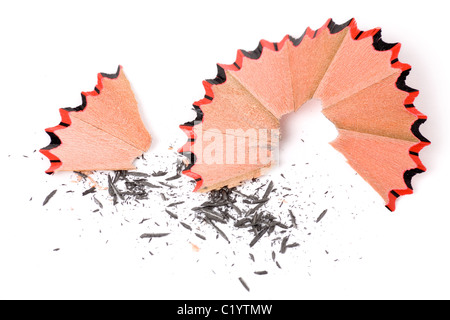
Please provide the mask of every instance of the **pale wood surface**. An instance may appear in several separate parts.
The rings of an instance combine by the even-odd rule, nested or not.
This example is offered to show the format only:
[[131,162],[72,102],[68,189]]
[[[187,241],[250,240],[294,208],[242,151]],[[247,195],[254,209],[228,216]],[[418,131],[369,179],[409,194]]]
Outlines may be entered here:
[[391,190],[398,189],[403,190],[408,188],[402,176],[407,169],[416,167],[415,163],[409,155],[409,149],[417,143],[408,141],[358,132],[339,129],[339,135],[337,139],[331,143],[333,147],[343,154],[347,159],[348,163],[380,194],[387,203],[389,202],[389,194]]
[[399,90],[395,85],[399,73],[395,73],[382,81],[362,90],[351,96],[333,105],[323,109],[322,113],[339,128],[358,132],[367,133],[415,142],[420,142],[411,131],[411,125],[417,120],[417,116],[409,112],[404,106],[404,101],[408,97],[408,93]]
[[121,140],[143,151],[147,151],[151,143],[151,138],[144,125],[140,117],[138,106],[129,82],[122,69],[118,77],[114,79],[102,78],[103,89],[99,95],[91,96],[87,96],[87,106],[82,112],[70,112],[71,118],[77,118],[92,125]]
[[243,58],[243,64],[240,70],[236,71],[230,71],[228,74],[235,78],[268,110],[279,120],[283,115],[294,111],[292,87],[291,79],[286,73],[290,71],[289,64],[289,50],[288,46],[284,46],[278,51],[271,50],[268,48],[264,48],[260,59],[253,59]]
[[292,79],[292,83],[294,95],[295,110],[298,110],[301,106],[312,98],[329,67],[333,59],[343,40],[349,33],[347,28],[336,34],[330,34],[328,28],[322,28],[317,33],[316,37],[313,40],[314,31],[308,29],[300,45],[294,47],[291,42],[287,43],[290,55],[290,75]]
[[136,148],[124,141],[113,136],[108,133],[85,122],[73,116],[72,121],[72,125],[62,130],[58,130],[57,133],[62,142],[60,146],[52,150],[52,153],[62,161],[62,165],[56,170],[61,171],[79,171],[102,170],[127,170],[134,169],[133,160],[137,157],[142,154],[142,150]]

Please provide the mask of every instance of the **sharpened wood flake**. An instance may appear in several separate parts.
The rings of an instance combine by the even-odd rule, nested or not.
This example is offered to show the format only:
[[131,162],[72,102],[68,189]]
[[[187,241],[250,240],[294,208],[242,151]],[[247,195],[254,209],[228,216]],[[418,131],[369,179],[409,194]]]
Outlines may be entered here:
[[55,190],[54,190],[48,195],[47,196],[44,201],[43,204],[44,207],[55,194],[56,194],[57,190],[56,188]]
[[[93,92],[82,92],[83,104],[75,108],[68,108],[60,109],[63,129],[59,126],[45,129],[51,136],[57,129],[58,143],[53,143],[39,151],[51,160],[51,167],[45,172],[50,173],[57,171],[115,170],[119,169],[128,170],[134,167],[132,163],[134,159],[150,148],[151,139],[139,114],[138,105],[128,80],[119,66],[116,74],[99,73],[97,77],[98,82]],[[55,158],[60,161],[54,163]]]

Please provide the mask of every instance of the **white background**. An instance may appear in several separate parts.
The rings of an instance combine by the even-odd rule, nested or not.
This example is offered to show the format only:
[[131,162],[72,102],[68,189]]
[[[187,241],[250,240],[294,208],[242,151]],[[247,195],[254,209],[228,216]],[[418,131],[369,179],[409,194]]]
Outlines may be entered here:
[[[448,18],[441,1],[280,1],[130,1],[28,1],[2,2],[0,6],[1,116],[1,156],[2,170],[0,222],[0,298],[89,299],[207,299],[340,299],[417,299],[450,299],[450,260],[448,246],[450,242],[450,211],[448,207],[449,151],[448,128]],[[49,144],[44,129],[60,122],[58,108],[79,106],[81,91],[91,91],[95,86],[97,72],[115,73],[118,64],[122,65],[138,99],[143,119],[154,139],[150,154],[165,150],[174,139],[184,139],[177,125],[192,119],[190,105],[204,95],[201,80],[215,77],[217,63],[233,63],[238,48],[253,50],[260,39],[279,42],[286,33],[299,37],[307,26],[317,30],[330,17],[339,24],[355,17],[361,31],[382,26],[384,41],[403,43],[399,59],[414,66],[406,84],[421,91],[415,105],[430,118],[420,131],[433,143],[421,152],[421,158],[429,171],[413,179],[414,195],[404,197],[397,202],[398,210],[391,214],[379,203],[352,219],[341,215],[343,221],[327,225],[327,230],[341,237],[340,244],[352,243],[351,248],[341,247],[342,256],[362,255],[362,259],[344,259],[340,264],[309,256],[315,262],[306,270],[296,270],[295,261],[284,260],[285,267],[264,279],[245,276],[247,271],[213,274],[207,269],[208,254],[202,256],[203,264],[196,265],[189,249],[172,257],[173,251],[155,257],[152,263],[145,263],[135,256],[135,238],[128,238],[126,233],[113,235],[117,241],[107,248],[96,235],[78,237],[80,229],[89,230],[89,218],[74,228],[73,221],[81,220],[77,213],[69,215],[60,209],[68,200],[61,197],[53,199],[50,206],[43,209],[40,203],[53,188],[74,178],[65,174],[49,177],[44,174],[49,162],[33,151]],[[308,243],[311,248],[333,240],[324,233]],[[360,209],[367,206],[355,190],[349,199]],[[242,274],[252,289],[248,293],[235,279]],[[338,211],[346,205],[337,202],[331,205]],[[320,131],[315,131],[306,136],[320,135]],[[107,219],[99,222],[106,229]],[[293,149],[284,156],[298,152]]]

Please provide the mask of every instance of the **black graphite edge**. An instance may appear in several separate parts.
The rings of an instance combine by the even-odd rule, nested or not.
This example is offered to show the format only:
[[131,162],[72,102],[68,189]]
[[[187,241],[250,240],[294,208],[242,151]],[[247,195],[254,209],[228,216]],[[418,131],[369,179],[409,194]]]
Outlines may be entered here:
[[[417,92],[419,90],[409,87],[406,83],[406,79],[410,73],[412,69],[409,69],[402,72],[398,78],[396,84],[395,84],[399,90],[409,93]],[[385,42],[381,39],[381,30],[373,36],[373,46],[375,50],[382,51],[386,51],[392,49],[398,43],[393,43],[389,44]],[[431,143],[428,139],[424,137],[420,131],[420,127],[427,119],[418,119],[411,125],[411,131],[416,138],[422,142]],[[409,189],[413,190],[412,182],[412,178],[417,174],[423,173],[424,171],[415,167],[414,169],[408,170],[403,174],[403,179],[406,185]],[[405,106],[405,108],[415,107],[413,104]]]
[[257,48],[251,51],[242,50],[242,49],[240,50],[245,57],[249,58],[254,60],[259,59],[263,51],[263,47],[264,48],[261,42],[261,40],[258,44]]
[[[61,146],[61,141],[57,135],[53,132],[50,132],[46,130],[45,131],[48,135],[50,138],[50,143],[45,147],[41,148],[41,150],[51,150],[58,147],[60,144]],[[60,160],[50,160],[49,158],[50,163],[59,163],[62,161]],[[52,175],[54,172],[55,171],[53,171],[45,172],[49,175]]]
[[382,33],[380,29],[373,37],[373,47],[378,51],[386,51],[390,50],[398,44],[399,43],[388,43],[384,42],[381,36]]
[[226,80],[226,74],[224,69],[218,63],[217,65],[217,74],[215,78],[206,80],[209,83],[213,85],[218,85],[224,83]]
[[[336,34],[340,32],[350,25],[351,23],[354,19],[353,18],[342,24],[337,24],[331,19],[327,27],[329,30],[331,34]],[[305,32],[299,38],[295,38],[289,35],[289,39],[296,48],[303,40],[306,34],[306,29]],[[314,37],[312,38],[315,38],[319,29],[318,29],[314,31]]]
[[354,19],[355,18],[353,18],[342,24],[337,24],[331,19],[327,27],[329,30],[331,34],[336,34],[340,32],[344,29],[349,26]]
[[61,140],[59,138],[55,133],[46,131],[46,132],[50,137],[51,141],[49,145],[41,149],[44,150],[50,150],[54,148],[55,148],[61,144]]
[[[413,93],[419,90],[409,87],[406,83],[406,78],[411,73],[411,68],[406,70],[402,71],[396,82],[396,86],[398,89],[407,93]],[[395,47],[398,43],[387,43],[382,40],[381,35],[381,29],[373,37],[373,47],[378,51],[386,51],[390,50]],[[420,133],[420,127],[427,119],[418,119],[411,125],[411,131],[416,138],[422,142],[429,143],[431,142]],[[412,178],[417,174],[423,173],[424,171],[418,168],[416,168],[409,170],[405,171],[403,178],[406,184],[409,189],[413,190],[412,183]],[[398,198],[400,196],[393,189],[391,192],[394,196]],[[415,108],[414,104],[405,105],[405,108]],[[390,63],[396,62],[395,60]]]
[[[331,34],[335,34],[340,32],[344,29],[349,26],[354,19],[353,18],[342,24],[337,24],[331,19],[327,27],[329,29]],[[257,48],[252,51],[240,50],[245,57],[255,60],[255,59],[259,59],[262,53],[264,48],[261,42],[259,42]],[[295,38],[289,35],[289,40],[292,42],[294,46],[298,46],[302,41],[306,33],[306,29],[305,32],[299,38]],[[279,51],[279,46],[277,42],[273,42],[275,51]],[[314,32],[314,39],[316,35],[319,29]]]
[[[353,18],[348,21],[342,24],[337,24],[331,19],[327,27],[332,35],[338,33],[350,25],[350,23],[354,20]],[[260,41],[256,49],[252,51],[240,50],[245,57],[252,59],[259,59],[262,53],[264,48]],[[289,35],[289,39],[295,47],[299,45],[303,40],[306,33],[306,29],[303,34],[299,38],[295,38]],[[279,43],[273,42],[275,51],[279,51]],[[318,29],[314,33],[314,38],[316,37]]]
[[303,34],[299,38],[295,38],[291,36],[289,36],[289,40],[292,42],[295,47],[299,45],[303,40],[303,39],[306,34],[306,29]]
[[[82,100],[82,104],[77,107],[73,108],[70,107],[66,108],[62,108],[65,110],[71,112],[73,111],[78,112],[84,110],[87,104],[86,97],[82,92],[81,94]],[[120,73],[121,68],[120,64],[117,69],[116,73],[110,74],[104,73],[100,73],[102,77],[108,78],[111,79],[117,79]],[[98,93],[100,93],[99,89],[96,87],[93,89]]]
[[405,183],[409,189],[413,190],[412,183],[412,178],[417,174],[423,173],[424,171],[418,168],[414,169],[413,169],[405,171],[404,175],[403,179],[404,178]]
[[194,120],[184,123],[183,126],[188,126],[192,127],[197,124],[202,122],[204,114],[200,107],[194,104],[193,105],[193,109],[196,113],[196,117]]
[[419,130],[420,126],[425,122],[426,122],[426,119],[419,119],[415,121],[411,127],[411,130],[416,137],[422,142],[430,143],[430,141],[422,135],[420,131]]
[[[373,37],[373,47],[378,51],[385,51],[390,50],[398,44],[396,43],[388,43],[384,42],[381,38],[381,29]],[[411,68],[402,72],[396,82],[396,87],[400,90],[409,93],[417,92],[419,90],[409,87],[406,83],[406,78],[411,73]],[[430,141],[423,136],[418,128],[427,120],[425,119],[418,119],[412,124],[411,130],[415,137],[419,139],[422,143],[423,142],[429,143]],[[405,106],[407,108],[416,107],[412,104]]]
[[104,77],[111,79],[115,79],[118,78],[119,74],[120,74],[121,66],[119,65],[117,69],[116,73],[110,74],[105,73],[101,73],[101,76]]
[[[184,126],[192,127],[202,122],[203,120],[204,114],[200,107],[193,103],[193,108],[196,113],[196,119],[192,120],[181,125]],[[215,79],[205,80],[212,85],[216,85],[224,83],[226,81],[226,77],[225,70],[221,66],[217,64],[217,74]],[[179,153],[189,159],[189,165],[182,171],[188,171],[195,165],[197,158],[193,152],[187,151],[189,152],[181,152]],[[187,142],[193,142],[190,137]],[[211,101],[213,98],[209,97]],[[204,98],[207,98],[206,94]]]

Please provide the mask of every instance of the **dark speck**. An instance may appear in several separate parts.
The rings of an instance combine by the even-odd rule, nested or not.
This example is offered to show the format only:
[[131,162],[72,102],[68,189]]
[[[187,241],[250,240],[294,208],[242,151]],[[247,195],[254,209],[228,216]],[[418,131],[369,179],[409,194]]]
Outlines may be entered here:
[[243,279],[244,278],[239,277],[239,280],[244,287],[247,291],[250,291],[250,289],[246,283]]
[[327,209],[325,209],[319,216],[316,221],[316,223],[320,222],[323,218],[327,212]]
[[84,196],[88,194],[96,192],[96,187],[94,186],[89,189],[84,191],[82,194]]
[[43,205],[44,207],[55,194],[57,191],[56,189],[52,191],[45,199],[43,203]]
[[266,271],[255,271],[254,273],[257,275],[266,275],[269,273]]

